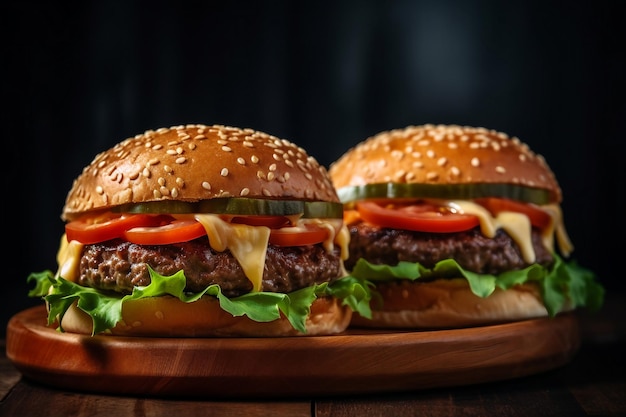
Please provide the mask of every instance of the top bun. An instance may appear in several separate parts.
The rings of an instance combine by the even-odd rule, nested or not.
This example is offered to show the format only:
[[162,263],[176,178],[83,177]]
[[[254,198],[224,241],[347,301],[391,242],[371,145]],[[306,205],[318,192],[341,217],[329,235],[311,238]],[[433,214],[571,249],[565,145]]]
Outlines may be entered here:
[[510,138],[507,134],[488,129],[453,125],[422,125],[381,132],[367,139],[348,151],[339,159],[331,165],[329,171],[336,188],[382,183],[463,184],[486,183],[513,184],[533,188],[549,190],[551,202],[561,202],[562,194],[554,175],[542,156],[532,152],[528,146],[515,137]]
[[258,131],[218,125],[209,126],[194,124],[151,130],[127,139],[108,150],[97,155],[74,182],[67,196],[61,219],[70,220],[87,211],[102,210],[125,204],[170,200],[193,202],[221,197],[273,198],[336,202],[340,201],[325,169],[302,148],[286,140]]

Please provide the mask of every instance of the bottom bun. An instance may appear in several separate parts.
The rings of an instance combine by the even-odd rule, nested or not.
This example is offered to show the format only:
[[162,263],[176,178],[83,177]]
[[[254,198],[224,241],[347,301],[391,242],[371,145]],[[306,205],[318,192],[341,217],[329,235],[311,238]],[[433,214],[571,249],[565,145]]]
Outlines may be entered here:
[[496,289],[490,296],[482,298],[472,293],[467,280],[459,278],[455,279],[442,279],[424,283],[404,280],[378,284],[376,288],[382,298],[382,305],[378,307],[374,301],[372,307],[372,319],[367,319],[355,314],[350,325],[357,327],[397,328],[456,328],[515,321],[548,316],[548,312],[545,307],[538,287],[531,284],[518,285],[508,290]]
[[[308,336],[334,334],[342,332],[349,326],[353,310],[346,306],[342,306],[339,300],[328,297],[316,299],[312,304],[310,314],[306,322],[307,333],[303,334],[294,329],[284,316],[271,322],[256,322],[245,316],[235,317],[220,308],[218,300],[212,297],[204,297],[195,302],[185,303],[174,297],[164,296],[126,301],[123,306],[123,321],[106,333],[115,335],[159,337],[185,337],[238,336],[243,337]],[[67,311],[61,322],[63,330],[67,332],[92,335],[92,319],[74,304]]]

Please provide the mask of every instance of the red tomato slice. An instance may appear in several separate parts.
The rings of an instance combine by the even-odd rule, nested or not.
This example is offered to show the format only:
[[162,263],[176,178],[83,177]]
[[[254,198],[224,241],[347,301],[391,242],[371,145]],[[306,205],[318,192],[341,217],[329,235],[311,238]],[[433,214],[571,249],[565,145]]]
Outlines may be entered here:
[[545,228],[551,223],[551,216],[545,211],[535,205],[502,198],[481,198],[474,201],[484,207],[494,215],[496,215],[503,211],[510,211],[517,212],[527,215],[532,225],[539,228]]
[[272,229],[269,238],[269,243],[279,246],[298,246],[311,245],[323,242],[328,236],[329,231],[327,229],[314,225],[307,225],[303,227],[286,227],[278,229]]
[[184,220],[174,220],[166,224],[155,226],[134,227],[124,232],[124,238],[130,242],[143,245],[164,245],[189,241],[200,237],[207,234],[203,225],[194,219],[186,219]]
[[231,222],[233,223],[244,224],[254,226],[265,226],[274,229],[283,227],[287,225],[289,221],[288,217],[281,216],[259,215],[252,215],[250,216],[237,216],[232,218]]
[[92,244],[122,237],[125,231],[129,228],[151,226],[156,225],[162,222],[164,216],[159,216],[142,214],[113,213],[109,212],[96,216],[85,216],[66,224],[65,229],[68,241],[75,240],[85,244]]
[[397,205],[391,204],[383,206],[379,203],[370,201],[362,201],[355,205],[363,220],[382,227],[408,230],[424,232],[445,233],[459,232],[471,229],[479,225],[479,220],[477,216],[466,214],[455,213],[449,207],[423,203]]

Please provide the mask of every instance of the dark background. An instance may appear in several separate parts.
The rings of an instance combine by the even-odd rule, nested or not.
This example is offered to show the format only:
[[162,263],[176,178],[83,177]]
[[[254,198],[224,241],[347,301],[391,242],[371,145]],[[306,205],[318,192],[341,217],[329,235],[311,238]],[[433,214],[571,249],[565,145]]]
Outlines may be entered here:
[[626,208],[626,147],[624,142],[626,49],[624,2],[618,0],[589,2],[424,0],[420,1],[282,1],[249,2],[141,1],[48,2],[2,1],[2,132],[5,160],[3,200],[5,274],[0,324],[25,307],[42,303],[27,297],[29,272],[56,268],[55,257],[63,226],[59,216],[72,181],[97,153],[134,134],[161,127],[189,123],[223,124],[253,128],[299,143],[326,166],[354,144],[379,131],[426,123],[442,123],[489,127],[518,137],[547,159],[563,188],[565,221],[576,248],[573,256],[583,265],[592,268],[610,291],[625,290],[623,269]]

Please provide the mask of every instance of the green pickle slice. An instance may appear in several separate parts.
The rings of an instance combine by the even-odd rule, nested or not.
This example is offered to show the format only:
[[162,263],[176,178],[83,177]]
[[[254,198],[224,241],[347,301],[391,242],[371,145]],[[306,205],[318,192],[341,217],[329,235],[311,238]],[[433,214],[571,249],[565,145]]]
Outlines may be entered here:
[[116,211],[130,213],[173,214],[202,213],[208,213],[230,215],[277,215],[284,216],[301,214],[305,218],[343,218],[343,207],[342,203],[313,201],[285,200],[229,197],[229,198],[218,198],[193,202],[166,200],[124,205],[117,208]]
[[492,183],[458,184],[444,184],[398,183],[378,183],[364,185],[343,187],[337,190],[339,198],[344,204],[359,200],[375,198],[427,198],[450,199],[468,199],[490,197],[496,197],[512,199],[541,205],[550,203],[550,194],[548,190],[512,184]]

